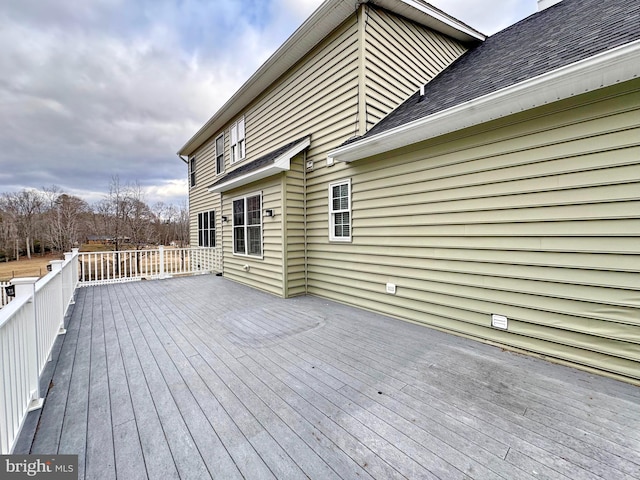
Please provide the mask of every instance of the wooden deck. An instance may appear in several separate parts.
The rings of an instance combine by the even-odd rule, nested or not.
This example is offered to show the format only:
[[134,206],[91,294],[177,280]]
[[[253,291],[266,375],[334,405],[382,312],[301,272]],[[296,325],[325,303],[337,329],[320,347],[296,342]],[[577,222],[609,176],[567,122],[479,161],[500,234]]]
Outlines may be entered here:
[[19,449],[33,453],[79,453],[80,479],[164,479],[303,479],[593,479],[640,479],[640,388],[349,307],[313,297],[283,300],[214,276],[201,276],[79,289],[67,332],[49,369],[53,377],[32,445],[28,434],[37,421],[37,413],[24,430]]

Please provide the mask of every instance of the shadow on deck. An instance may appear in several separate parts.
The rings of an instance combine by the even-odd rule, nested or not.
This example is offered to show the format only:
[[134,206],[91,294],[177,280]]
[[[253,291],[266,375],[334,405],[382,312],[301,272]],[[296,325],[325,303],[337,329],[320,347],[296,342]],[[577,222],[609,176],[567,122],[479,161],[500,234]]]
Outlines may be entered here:
[[615,381],[314,297],[283,300],[212,275],[79,289],[66,335],[56,348],[57,355],[48,367],[50,387],[34,439],[30,439],[39,416],[31,416],[15,453],[79,454],[80,478],[136,478],[361,479],[627,479],[640,478],[640,388]]

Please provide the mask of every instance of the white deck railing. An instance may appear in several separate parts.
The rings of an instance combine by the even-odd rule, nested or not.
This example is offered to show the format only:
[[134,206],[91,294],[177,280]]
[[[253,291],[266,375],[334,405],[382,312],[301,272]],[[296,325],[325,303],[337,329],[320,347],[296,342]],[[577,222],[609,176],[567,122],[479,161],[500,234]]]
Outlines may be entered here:
[[190,275],[202,273],[216,273],[222,271],[221,249],[200,247],[190,248],[166,248],[161,246],[155,249],[97,252],[85,252],[79,254],[80,266],[80,281],[79,286],[87,286],[135,281],[145,279],[155,279],[166,278],[176,275]]
[[158,249],[111,252],[79,253],[76,248],[72,253],[65,253],[65,260],[50,261],[52,271],[40,279],[33,277],[12,279],[9,283],[15,286],[15,297],[9,303],[2,283],[2,303],[0,311],[0,454],[7,454],[12,452],[28,412],[40,408],[43,403],[39,386],[40,377],[49,359],[57,336],[66,332],[64,322],[68,307],[72,304],[76,287],[150,279],[167,278],[176,275],[222,272],[221,250],[216,248],[181,248],[175,249],[159,247]]
[[73,253],[65,253],[65,260],[50,261],[52,271],[40,279],[34,277],[13,279],[10,283],[15,286],[15,298],[0,310],[0,454],[11,453],[28,412],[40,408],[43,402],[39,387],[40,376],[48,361],[57,335],[65,332],[64,320],[68,308],[73,302],[73,295],[78,282],[78,251],[74,249]]

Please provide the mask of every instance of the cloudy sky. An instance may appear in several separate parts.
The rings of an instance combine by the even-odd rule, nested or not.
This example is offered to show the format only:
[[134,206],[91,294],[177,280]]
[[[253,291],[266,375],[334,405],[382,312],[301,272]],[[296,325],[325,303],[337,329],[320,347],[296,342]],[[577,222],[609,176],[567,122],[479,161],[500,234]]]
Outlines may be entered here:
[[[113,175],[118,175],[123,182],[139,182],[145,189],[148,202],[180,203],[187,198],[186,167],[174,154],[196,131],[275,50],[323,0],[0,0],[0,192],[56,185],[91,202],[101,199]],[[487,0],[431,0],[432,4],[489,35],[536,11],[536,0],[494,0],[487,9]]]

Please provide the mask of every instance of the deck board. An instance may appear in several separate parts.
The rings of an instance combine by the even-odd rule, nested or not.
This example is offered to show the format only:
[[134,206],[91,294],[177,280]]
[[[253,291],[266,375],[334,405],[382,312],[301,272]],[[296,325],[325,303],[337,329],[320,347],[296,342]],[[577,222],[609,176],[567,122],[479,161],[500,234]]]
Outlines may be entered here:
[[80,289],[53,371],[52,381],[33,442],[21,439],[20,445],[30,444],[32,453],[79,453],[80,479],[183,479],[187,478],[256,479],[505,479],[640,479],[640,388],[577,370],[314,297],[284,300],[214,276],[196,276]]

